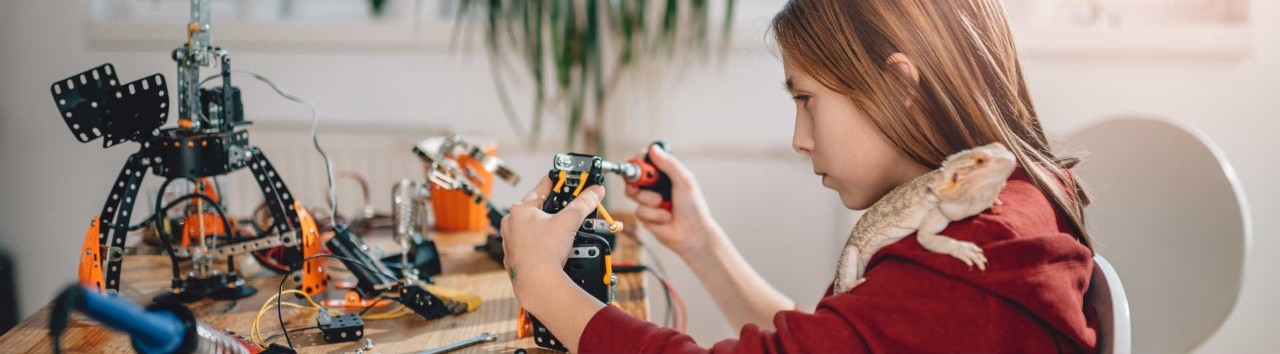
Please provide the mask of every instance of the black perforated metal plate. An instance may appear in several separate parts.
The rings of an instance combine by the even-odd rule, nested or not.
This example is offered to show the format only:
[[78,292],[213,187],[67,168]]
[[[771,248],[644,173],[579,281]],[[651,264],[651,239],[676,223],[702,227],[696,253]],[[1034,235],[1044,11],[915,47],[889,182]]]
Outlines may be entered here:
[[144,135],[149,136],[166,121],[168,109],[168,97],[167,86],[164,78],[160,73],[113,88],[105,99],[107,107],[107,114],[103,121],[104,147],[109,147],[125,141],[135,140]]
[[88,142],[102,136],[102,120],[106,113],[105,97],[119,82],[115,74],[115,70],[111,64],[106,64],[56,82],[51,85],[50,89],[61,116],[76,138],[81,142]]

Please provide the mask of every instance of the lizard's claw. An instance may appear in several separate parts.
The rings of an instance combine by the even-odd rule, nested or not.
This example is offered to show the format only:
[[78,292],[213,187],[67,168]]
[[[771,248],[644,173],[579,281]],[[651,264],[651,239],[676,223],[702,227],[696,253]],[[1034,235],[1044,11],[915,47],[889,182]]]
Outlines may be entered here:
[[1003,209],[1004,203],[998,198],[994,200],[992,205],[990,209],[993,214],[1003,214]]
[[959,259],[969,266],[971,267],[976,266],[981,270],[985,271],[987,260],[981,248],[972,242],[962,241],[957,241],[948,253],[952,256]]

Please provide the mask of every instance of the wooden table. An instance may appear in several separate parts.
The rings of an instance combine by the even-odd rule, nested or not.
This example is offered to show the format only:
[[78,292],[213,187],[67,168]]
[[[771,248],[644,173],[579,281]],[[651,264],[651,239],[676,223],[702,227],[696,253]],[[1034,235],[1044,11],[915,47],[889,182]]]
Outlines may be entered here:
[[[515,319],[519,307],[506,274],[501,265],[480,252],[458,251],[484,242],[484,233],[436,233],[434,237],[442,254],[443,275],[436,277],[436,284],[476,294],[483,299],[477,311],[428,321],[416,315],[366,322],[365,338],[373,338],[373,353],[415,353],[472,337],[481,332],[498,333],[498,341],[470,347],[458,352],[511,353],[518,348],[526,348],[531,353],[557,353],[537,347],[531,338],[515,339]],[[207,299],[188,304],[200,320],[218,329],[230,330],[247,338],[254,317],[262,304],[275,293],[280,276],[258,267],[251,261],[239,263],[248,283],[260,290],[254,296],[236,301],[215,301]],[[126,256],[120,293],[143,305],[168,286],[170,275],[168,258],[161,256]],[[96,325],[78,315],[62,338],[64,353],[101,353],[134,352],[127,336]],[[48,329],[49,306],[47,305],[0,337],[0,352],[52,353]],[[623,309],[640,318],[647,319],[649,311],[643,273],[619,274],[618,299]],[[337,353],[354,352],[364,342],[325,343],[318,329],[289,334],[295,346],[302,353]],[[619,234],[614,260],[619,263],[639,263],[641,250],[633,239]],[[283,311],[289,329],[315,326],[315,311],[287,308]],[[260,321],[264,337],[281,331],[273,310]],[[333,290],[326,294],[333,299],[340,299],[343,291]],[[337,269],[342,263],[332,259],[326,265]],[[284,343],[284,338],[276,338],[273,342]]]

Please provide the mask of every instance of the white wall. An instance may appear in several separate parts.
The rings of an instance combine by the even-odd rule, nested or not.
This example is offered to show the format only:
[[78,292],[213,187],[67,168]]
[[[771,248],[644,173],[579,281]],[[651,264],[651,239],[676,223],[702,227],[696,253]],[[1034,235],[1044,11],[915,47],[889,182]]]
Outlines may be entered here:
[[1253,218],[1253,243],[1248,255],[1242,295],[1231,316],[1217,334],[1209,339],[1198,351],[1208,353],[1269,351],[1280,341],[1274,336],[1276,328],[1280,328],[1280,307],[1274,301],[1280,294],[1280,285],[1274,271],[1280,263],[1273,255],[1280,251],[1280,222],[1273,216],[1280,212],[1280,190],[1273,185],[1280,177],[1274,154],[1280,150],[1280,140],[1275,139],[1274,132],[1280,131],[1280,99],[1280,26],[1273,19],[1280,17],[1280,3],[1272,1],[1251,1],[1256,37],[1255,54],[1241,60],[1029,60],[1024,62],[1031,88],[1048,131],[1061,137],[1107,117],[1130,114],[1161,116],[1187,123],[1202,130],[1223,149],[1242,182]]
[[1256,37],[1256,52],[1247,58],[1236,60],[1032,60],[1024,62],[1031,88],[1048,131],[1063,136],[1108,117],[1133,114],[1167,117],[1199,128],[1221,147],[1236,170],[1248,199],[1253,225],[1253,242],[1248,254],[1242,293],[1234,311],[1219,331],[1199,348],[1199,352],[1211,353],[1268,351],[1279,343],[1274,330],[1280,327],[1280,307],[1274,301],[1280,294],[1280,285],[1274,271],[1280,263],[1273,255],[1280,251],[1280,222],[1273,216],[1280,212],[1280,189],[1274,186],[1280,175],[1274,154],[1280,150],[1280,140],[1275,139],[1273,133],[1280,130],[1280,96],[1280,26],[1273,19],[1280,17],[1280,3],[1272,1],[1250,1]]
[[[805,308],[811,308],[829,280],[847,220],[832,194],[817,186],[806,161],[786,154],[791,132],[791,104],[780,88],[781,66],[773,56],[759,48],[736,50],[724,67],[688,69],[664,86],[635,90],[636,104],[620,114],[624,127],[635,129],[620,147],[629,150],[652,137],[665,137],[679,146],[697,146],[681,157],[698,173],[716,214],[747,257],[762,274]],[[1199,127],[1220,144],[1242,179],[1254,216],[1255,237],[1241,301],[1219,334],[1203,347],[1202,352],[1254,352],[1276,347],[1280,342],[1271,332],[1280,327],[1280,283],[1272,270],[1280,267],[1280,260],[1265,255],[1280,253],[1280,222],[1268,216],[1280,213],[1280,193],[1270,184],[1280,179],[1275,152],[1280,151],[1280,140],[1270,137],[1280,126],[1274,112],[1280,111],[1280,32],[1280,2],[1252,1],[1257,27],[1256,53],[1240,60],[1096,60],[1029,58],[1024,63],[1042,117],[1050,134],[1061,137],[1105,117],[1131,113],[1160,115]],[[8,1],[0,3],[0,164],[0,244],[18,257],[20,313],[27,316],[48,302],[57,287],[74,279],[76,252],[88,220],[99,211],[109,183],[132,148],[127,145],[105,150],[95,143],[79,144],[70,137],[49,97],[47,86],[53,81],[108,61],[114,63],[122,79],[130,80],[158,72],[172,78],[174,65],[167,55],[172,46],[124,51],[89,50],[79,24],[85,10],[82,2]],[[373,124],[416,129],[446,128],[485,134],[507,142],[515,141],[496,103],[484,57],[435,52],[293,51],[240,50],[231,48],[237,66],[265,74],[295,93],[318,102],[328,127]],[[697,281],[667,255],[666,262],[691,309],[691,332],[703,345],[734,335]],[[306,125],[306,110],[276,97],[259,84],[241,80],[250,119],[277,125]],[[535,176],[552,151],[518,152],[507,149],[527,176]],[[512,198],[521,191],[500,189],[497,199]],[[736,154],[733,147],[752,147]],[[558,131],[553,121],[547,131]]]

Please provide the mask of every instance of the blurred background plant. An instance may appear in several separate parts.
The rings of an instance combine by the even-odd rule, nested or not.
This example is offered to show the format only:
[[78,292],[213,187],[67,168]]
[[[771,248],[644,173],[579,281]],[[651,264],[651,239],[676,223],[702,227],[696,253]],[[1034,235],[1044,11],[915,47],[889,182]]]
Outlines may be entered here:
[[[542,134],[544,115],[550,112],[564,114],[568,149],[603,155],[606,147],[605,126],[608,120],[606,109],[620,81],[638,69],[652,63],[674,63],[676,58],[705,56],[713,51],[713,39],[717,39],[718,51],[723,51],[729,41],[735,0],[723,0],[714,5],[708,0],[460,0],[454,34],[456,40],[464,31],[463,25],[480,23],[487,48],[494,82],[512,128],[532,147],[537,146]],[[512,105],[507,86],[514,81],[503,75],[509,61],[516,61],[518,70],[525,70],[533,86],[533,107],[530,127],[525,128]],[[724,16],[718,22],[712,19],[713,6]]]

